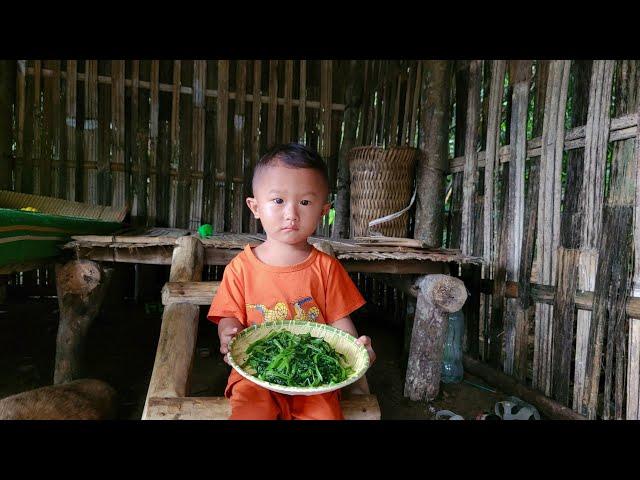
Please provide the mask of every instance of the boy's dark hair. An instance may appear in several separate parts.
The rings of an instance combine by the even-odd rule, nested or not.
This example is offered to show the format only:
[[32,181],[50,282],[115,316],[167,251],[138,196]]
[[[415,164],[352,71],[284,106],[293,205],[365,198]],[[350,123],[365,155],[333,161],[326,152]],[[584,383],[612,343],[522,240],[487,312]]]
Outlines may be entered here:
[[319,172],[324,180],[329,191],[329,182],[328,178],[327,167],[322,157],[314,150],[304,145],[296,143],[289,143],[287,144],[279,144],[274,146],[266,153],[262,157],[254,167],[252,178],[252,190],[260,170],[273,164],[279,162],[293,168],[307,168],[315,170]]

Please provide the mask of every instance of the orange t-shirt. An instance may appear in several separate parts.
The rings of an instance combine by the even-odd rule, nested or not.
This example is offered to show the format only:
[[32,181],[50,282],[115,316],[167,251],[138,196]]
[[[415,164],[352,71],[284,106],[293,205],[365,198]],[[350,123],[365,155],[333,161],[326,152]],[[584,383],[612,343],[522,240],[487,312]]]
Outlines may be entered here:
[[217,324],[222,317],[235,317],[246,327],[266,321],[289,320],[304,320],[330,324],[363,306],[366,302],[344,268],[338,260],[314,248],[306,260],[297,264],[286,266],[274,266],[263,263],[254,254],[251,248],[248,244],[226,267],[221,284],[211,304],[207,318]]

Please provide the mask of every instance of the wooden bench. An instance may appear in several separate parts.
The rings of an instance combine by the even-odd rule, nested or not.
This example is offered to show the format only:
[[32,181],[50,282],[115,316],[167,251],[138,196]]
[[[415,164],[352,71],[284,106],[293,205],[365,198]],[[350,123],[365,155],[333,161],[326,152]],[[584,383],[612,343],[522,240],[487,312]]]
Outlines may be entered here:
[[[224,397],[151,397],[148,402],[147,413],[147,419],[168,420],[227,420],[231,412],[228,400]],[[380,420],[381,414],[376,395],[354,395],[341,401],[341,406],[346,420]]]

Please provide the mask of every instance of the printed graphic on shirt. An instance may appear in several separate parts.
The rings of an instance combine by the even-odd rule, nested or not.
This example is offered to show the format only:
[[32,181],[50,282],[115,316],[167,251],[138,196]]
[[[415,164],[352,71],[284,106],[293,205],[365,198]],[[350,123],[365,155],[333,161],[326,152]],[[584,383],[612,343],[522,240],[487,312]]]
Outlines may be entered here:
[[[246,309],[253,309],[261,313],[263,317],[263,321],[276,321],[291,320],[289,310],[285,302],[279,301],[271,309],[262,304],[246,304]],[[301,306],[314,299],[311,297],[304,297],[292,303],[295,313],[293,320],[312,321],[316,321],[320,314],[320,310],[317,306],[313,306],[306,311]]]

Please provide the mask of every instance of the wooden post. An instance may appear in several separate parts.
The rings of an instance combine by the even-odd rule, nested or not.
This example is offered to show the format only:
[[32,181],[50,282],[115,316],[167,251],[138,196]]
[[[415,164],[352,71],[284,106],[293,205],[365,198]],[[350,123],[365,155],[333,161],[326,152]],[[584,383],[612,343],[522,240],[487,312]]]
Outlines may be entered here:
[[417,168],[417,188],[414,237],[424,240],[427,244],[438,247],[442,244],[444,189],[444,179],[448,164],[448,142],[449,110],[452,70],[452,61],[423,61],[423,71],[420,100],[421,104],[419,127],[419,146],[421,153]]
[[462,281],[447,275],[436,274],[420,277],[416,283],[420,290],[417,299],[415,317],[411,339],[404,394],[414,401],[424,399],[431,401],[438,395],[439,388],[444,339],[448,323],[448,314],[460,310],[467,298],[467,291]]
[[98,314],[110,280],[113,269],[104,269],[98,264],[89,260],[75,260],[62,265],[56,264],[56,284],[60,314],[60,323],[58,329],[54,373],[54,385],[78,379],[82,376],[82,365],[86,335],[93,320]]
[[355,146],[362,96],[362,77],[361,62],[353,60],[349,64],[348,84],[345,90],[344,135],[340,149],[338,163],[337,196],[335,202],[335,215],[332,238],[349,238],[349,229],[350,175],[347,155],[350,149]]
[[[182,397],[187,396],[192,365],[196,345],[199,314],[199,306],[185,303],[176,303],[167,306],[164,311],[159,341],[144,409],[142,419],[149,419],[147,413],[148,405],[150,397]],[[195,237],[191,236],[178,237],[174,249],[169,281],[173,282],[184,281],[200,281],[202,277],[204,250],[202,243]]]

